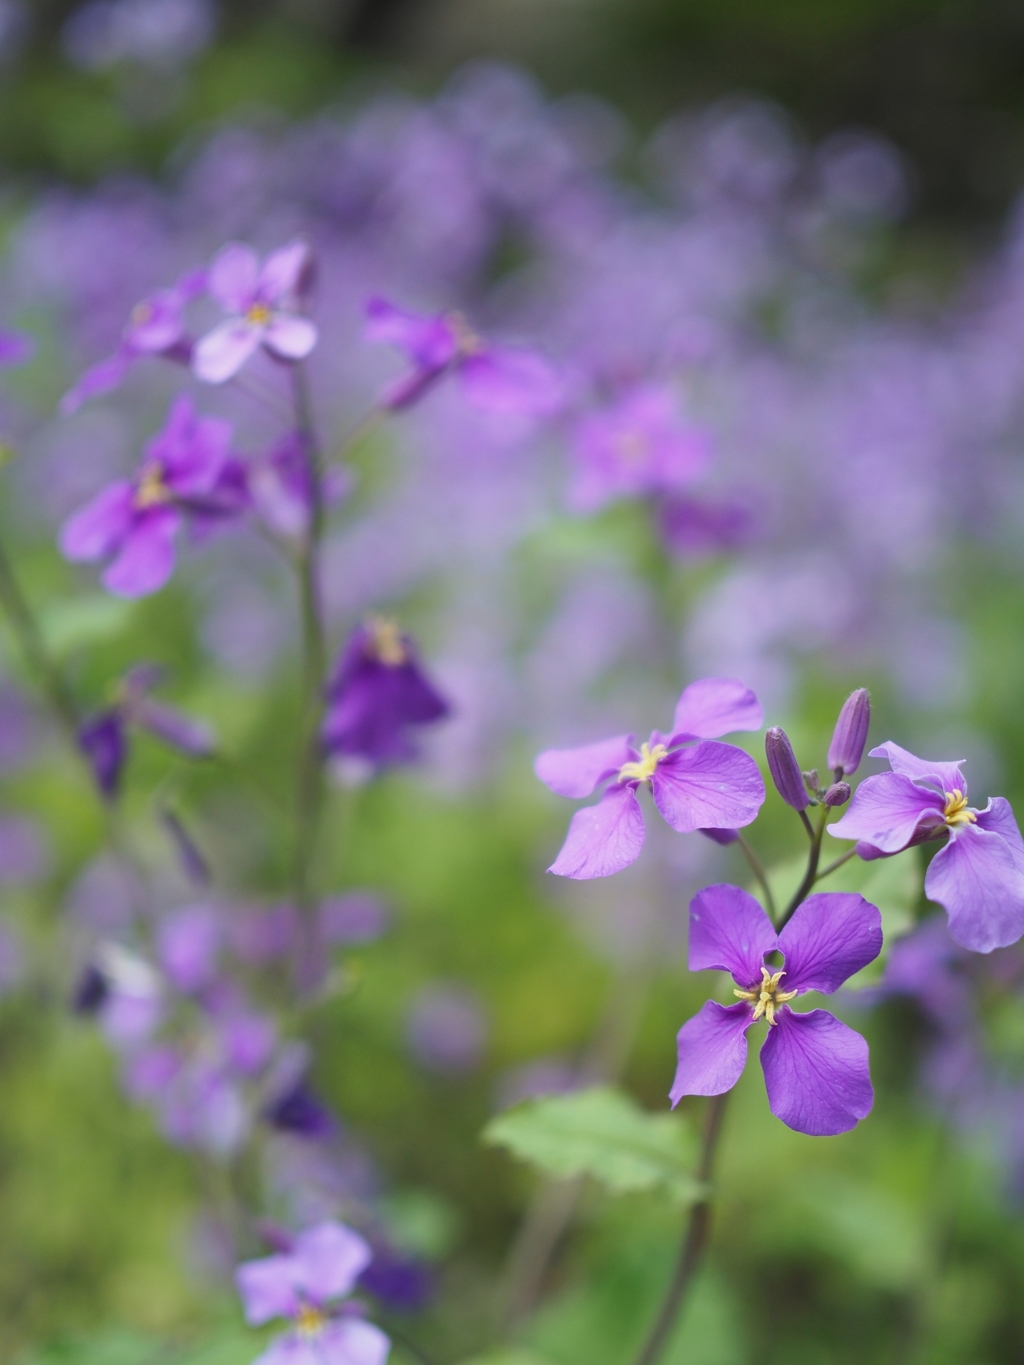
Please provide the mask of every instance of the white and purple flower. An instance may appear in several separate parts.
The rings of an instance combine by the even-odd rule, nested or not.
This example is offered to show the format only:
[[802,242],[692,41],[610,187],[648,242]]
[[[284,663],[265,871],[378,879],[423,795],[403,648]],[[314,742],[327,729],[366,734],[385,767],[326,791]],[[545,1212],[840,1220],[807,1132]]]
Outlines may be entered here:
[[[689,969],[728,971],[736,984],[739,1003],[727,1007],[710,1000],[678,1033],[678,1065],[670,1097],[674,1108],[685,1095],[720,1095],[732,1089],[739,1079],[747,1059],[747,1033],[752,1025],[764,1018],[769,1028],[760,1053],[771,1112],[792,1129],[818,1137],[846,1132],[871,1111],[873,1100],[866,1041],[825,1009],[796,1013],[788,1002],[809,991],[832,994],[851,976],[876,958],[883,944],[879,910],[856,893],[818,893],[803,902],[779,934],[756,899],[738,887],[722,884],[705,888],[690,903]],[[764,957],[776,951],[784,956],[785,968],[767,967]]]

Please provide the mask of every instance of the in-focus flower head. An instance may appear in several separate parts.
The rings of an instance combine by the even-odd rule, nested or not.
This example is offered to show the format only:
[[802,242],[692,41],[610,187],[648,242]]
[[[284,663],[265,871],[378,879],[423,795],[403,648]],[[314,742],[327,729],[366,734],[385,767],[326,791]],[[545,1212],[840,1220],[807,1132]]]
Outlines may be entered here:
[[253,1365],[384,1365],[391,1347],[388,1338],[377,1327],[348,1312],[337,1302],[349,1294],[373,1257],[369,1246],[363,1238],[343,1224],[328,1220],[299,1233],[289,1251],[241,1264],[236,1270],[236,1281],[247,1321],[255,1327],[277,1318],[291,1319],[293,1330],[275,1339]]
[[645,839],[644,821],[636,790],[642,785],[649,787],[658,810],[673,829],[682,833],[705,829],[734,831],[753,822],[765,798],[765,787],[754,759],[735,746],[716,742],[720,735],[762,727],[763,712],[753,692],[736,679],[708,678],[691,683],[680,696],[669,736],[656,731],[637,751],[629,734],[577,748],[543,751],[536,760],[535,773],[554,793],[576,800],[590,795],[600,784],[612,779],[598,804],[576,812],[559,855],[548,871],[580,880],[610,875],[634,863]]
[[669,386],[644,383],[622,394],[611,406],[582,418],[575,431],[573,445],[574,476],[569,495],[570,507],[579,512],[591,512],[618,498],[672,492],[689,485],[707,469],[711,451],[710,434],[685,420],[679,414],[677,397]]
[[948,834],[948,840],[931,861],[925,879],[925,894],[947,911],[952,938],[963,947],[982,954],[1013,943],[1024,935],[1024,844],[1008,800],[993,797],[983,811],[969,806],[967,783],[960,770],[963,760],[932,762],[918,758],[890,741],[872,750],[870,756],[887,758],[893,771],[864,779],[842,818],[827,829],[838,838],[858,840],[857,855],[866,860],[896,854],[913,845]]
[[[876,958],[883,944],[879,910],[855,893],[818,893],[803,902],[779,934],[756,899],[738,887],[722,884],[703,889],[690,904],[689,970],[717,970],[732,973],[740,1003],[727,1007],[710,1000],[678,1033],[678,1067],[671,1093],[673,1108],[684,1095],[720,1095],[738,1082],[747,1058],[747,1031],[763,1017],[769,1026],[760,1054],[771,1111],[790,1128],[818,1137],[846,1132],[869,1113],[874,1102],[865,1039],[825,1010],[796,1013],[788,1002],[809,991],[832,993],[856,972]],[[765,966],[765,956],[776,951],[785,955],[784,969]]]
[[315,325],[298,311],[305,278],[310,266],[310,249],[304,241],[296,240],[270,254],[262,263],[250,246],[236,242],[226,244],[210,264],[207,279],[208,292],[230,316],[197,342],[192,353],[192,368],[198,379],[218,385],[232,378],[261,345],[278,360],[293,362],[304,358],[313,350],[319,336]]
[[367,323],[365,334],[369,341],[393,345],[405,353],[413,367],[384,393],[382,405],[395,411],[411,406],[448,372],[456,372],[467,401],[483,410],[542,417],[554,413],[562,403],[562,383],[551,365],[534,350],[498,346],[477,335],[459,312],[423,316],[409,312],[381,298],[370,299],[366,306]]
[[60,535],[60,549],[66,558],[73,561],[109,560],[100,578],[106,588],[116,595],[133,598],[158,591],[171,576],[175,562],[175,538],[185,522],[204,530],[239,513],[244,507],[244,482],[239,477],[239,462],[231,457],[232,425],[222,419],[198,416],[188,395],[180,395],[172,402],[165,427],[147,443],[143,462],[135,478],[111,483],[64,523]]
[[417,752],[408,735],[409,727],[436,722],[449,714],[449,707],[422,670],[413,642],[388,618],[372,617],[354,631],[337,662],[327,688],[327,703],[321,738],[328,754],[362,759],[374,766],[412,760]]

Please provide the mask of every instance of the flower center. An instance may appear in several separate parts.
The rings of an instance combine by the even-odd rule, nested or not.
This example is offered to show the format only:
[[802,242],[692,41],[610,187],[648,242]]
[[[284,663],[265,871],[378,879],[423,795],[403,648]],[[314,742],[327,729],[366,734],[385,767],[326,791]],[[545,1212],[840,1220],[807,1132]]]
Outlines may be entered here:
[[641,744],[640,760],[629,761],[621,766],[618,776],[618,781],[634,780],[649,781],[653,775],[659,762],[667,755],[667,747],[663,744],[657,744],[652,747],[647,741]]
[[399,667],[407,662],[407,654],[401,633],[396,622],[390,618],[380,617],[370,617],[366,624],[371,636],[369,644],[372,655],[381,663],[389,667]]
[[147,300],[142,300],[135,305],[131,311],[130,316],[130,320],[134,325],[139,326],[143,325],[149,322],[153,316],[154,310],[152,304]]
[[647,457],[649,450],[649,443],[645,433],[632,429],[620,433],[615,437],[613,442],[616,453],[627,463],[638,464]]
[[765,1016],[769,1025],[776,1025],[775,1011],[782,1005],[796,996],[798,991],[780,991],[780,979],[786,974],[783,969],[772,974],[766,967],[762,966],[762,982],[748,990],[734,989],[734,995],[752,1004],[754,1022]]
[[171,500],[172,495],[164,481],[164,473],[162,465],[158,462],[153,462],[144,468],[138,482],[134,497],[134,504],[137,509],[142,510],[165,503]]
[[976,812],[967,808],[967,794],[961,791],[944,793],[946,800],[943,815],[946,824],[953,827],[976,822]]
[[246,312],[245,317],[246,321],[252,324],[261,326],[265,325],[270,321],[271,315],[271,309],[264,303],[258,302],[251,305]]
[[463,314],[457,311],[453,311],[447,314],[447,320],[454,334],[458,353],[462,358],[477,354],[483,350],[485,345],[484,341],[472,328]]
[[300,1307],[296,1319],[296,1329],[299,1336],[307,1339],[315,1337],[321,1332],[327,1321],[326,1315],[322,1311],[307,1303],[303,1303]]

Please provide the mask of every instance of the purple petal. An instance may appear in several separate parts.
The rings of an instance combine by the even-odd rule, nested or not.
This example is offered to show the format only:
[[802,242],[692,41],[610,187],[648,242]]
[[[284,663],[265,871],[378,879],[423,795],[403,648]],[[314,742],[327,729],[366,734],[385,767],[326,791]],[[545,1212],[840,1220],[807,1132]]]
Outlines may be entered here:
[[178,289],[163,289],[140,301],[133,309],[123,333],[122,340],[125,347],[136,354],[158,354],[169,349],[183,337],[182,307],[183,299]]
[[276,1255],[243,1263],[237,1267],[235,1274],[236,1283],[243,1305],[246,1321],[253,1326],[261,1325],[275,1318],[292,1316],[297,1310],[298,1304],[294,1283],[295,1265],[291,1255]]
[[652,777],[654,803],[669,825],[678,832],[689,832],[701,828],[741,828],[754,820],[765,798],[764,784],[756,763],[749,755],[732,745],[709,740],[672,752],[659,763]]
[[65,558],[74,561],[91,561],[106,557],[117,549],[131,528],[134,516],[133,508],[135,487],[133,483],[122,480],[109,485],[64,523],[59,538],[60,549]]
[[778,937],[764,909],[750,894],[738,887],[727,884],[717,884],[705,888],[692,899],[689,911],[689,971],[717,970],[730,972],[737,984],[744,988],[760,983],[765,955],[778,947]]
[[207,277],[207,287],[210,295],[228,311],[241,314],[250,306],[256,291],[259,274],[259,260],[252,248],[243,243],[233,242],[227,244],[220,250],[211,263]]
[[298,239],[268,254],[259,272],[256,290],[260,299],[271,304],[293,295],[298,291],[303,272],[310,258],[310,249],[305,241]]
[[627,785],[609,787],[597,805],[578,810],[571,819],[565,843],[548,872],[576,879],[589,879],[611,875],[632,864],[639,855],[644,842],[645,832],[643,817],[634,787]]
[[34,355],[36,347],[34,339],[28,335],[6,329],[0,327],[0,367],[14,367],[25,363]]
[[216,741],[210,728],[203,723],[186,716],[171,707],[146,699],[141,699],[132,706],[130,714],[131,720],[165,743],[192,757],[208,757],[216,751]]
[[868,777],[857,787],[850,806],[839,821],[827,826],[828,833],[838,838],[863,841],[884,853],[897,853],[909,844],[921,819],[930,816],[939,824],[945,801],[939,794],[918,786],[907,776],[889,773]]
[[534,767],[535,774],[556,794],[573,799],[580,799],[590,795],[602,780],[617,773],[624,764],[636,755],[630,744],[631,736],[626,735],[575,748],[546,750],[537,757]]
[[[928,868],[925,880],[925,892],[929,899],[943,906],[948,915],[950,935],[958,944],[974,952],[987,953],[1016,942],[1024,933],[1024,860],[1017,845],[995,830],[969,825],[954,830],[947,845],[937,853]],[[997,824],[1006,819],[1001,812],[996,818]]]
[[372,1324],[358,1318],[339,1318],[330,1322],[324,1329],[318,1343],[320,1353],[317,1365],[384,1365],[390,1350],[390,1340],[381,1330]]
[[348,1227],[333,1221],[326,1221],[301,1233],[296,1239],[292,1254],[296,1269],[295,1286],[313,1302],[320,1305],[349,1293],[360,1275],[372,1258],[370,1247],[364,1239]]
[[800,905],[779,936],[778,946],[785,956],[784,990],[832,992],[851,976],[877,957],[882,947],[881,917],[878,909],[856,893],[833,893],[813,894]]
[[489,348],[464,359],[459,367],[466,399],[475,406],[488,411],[538,416],[551,415],[561,406],[564,387],[554,369],[539,355],[533,352],[498,348]]
[[747,1058],[746,1034],[753,1021],[751,1006],[743,1001],[728,1008],[709,1000],[680,1030],[677,1038],[678,1062],[670,1097],[673,1109],[684,1095],[718,1095],[730,1090],[740,1078]]
[[454,359],[459,344],[452,322],[443,316],[421,316],[399,308],[382,298],[373,298],[366,303],[367,322],[364,335],[371,342],[390,344],[404,351],[424,371],[435,373],[443,369]]
[[674,737],[691,736],[706,739],[714,739],[731,732],[759,730],[763,724],[763,711],[753,691],[737,679],[712,677],[696,681],[685,688],[677,703],[672,727]]
[[997,797],[991,799],[987,807],[977,813],[977,827],[1002,835],[1014,852],[1019,865],[1024,864],[1024,843],[1010,804],[1005,798]]
[[266,1350],[251,1362],[251,1365],[325,1365],[317,1342],[314,1338],[300,1337],[297,1333],[290,1332],[272,1339]]
[[316,326],[307,318],[294,314],[278,313],[270,321],[263,337],[263,344],[280,357],[291,360],[302,359],[312,351],[318,341],[318,332]]
[[100,577],[104,585],[114,595],[132,598],[149,594],[159,590],[172,575],[175,560],[174,539],[181,522],[180,512],[171,507],[158,507],[137,517],[117,556]]
[[869,751],[871,756],[887,758],[894,772],[918,782],[928,783],[942,792],[967,791],[966,781],[959,770],[965,759],[947,762],[922,760],[892,742],[886,742]]
[[192,370],[197,377],[207,383],[220,384],[233,377],[258,347],[264,335],[265,327],[260,324],[251,323],[242,318],[234,318],[223,322],[197,342],[192,355]]
[[120,386],[135,361],[135,357],[126,350],[119,350],[86,370],[72,387],[61,397],[58,410],[65,416],[73,415],[89,399],[113,391]]
[[109,799],[116,795],[127,754],[126,737],[122,718],[118,710],[110,709],[89,718],[79,727],[76,741],[87,757],[100,792]]
[[760,1053],[771,1112],[792,1129],[814,1136],[831,1136],[850,1130],[871,1112],[874,1095],[870,1077],[868,1047],[863,1037],[823,1009],[801,1014],[785,1009],[776,1014],[776,1024],[770,1028]]

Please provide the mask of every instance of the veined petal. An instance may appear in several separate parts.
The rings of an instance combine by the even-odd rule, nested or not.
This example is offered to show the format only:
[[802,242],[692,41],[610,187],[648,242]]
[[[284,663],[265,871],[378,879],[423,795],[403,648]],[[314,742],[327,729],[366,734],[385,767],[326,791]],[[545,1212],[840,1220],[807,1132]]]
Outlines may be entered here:
[[751,1006],[743,1002],[727,1007],[709,1000],[680,1030],[677,1038],[678,1062],[670,1097],[673,1109],[685,1095],[719,1095],[733,1088],[741,1076],[747,1057],[746,1033],[754,1021]]
[[296,314],[276,313],[268,324],[263,339],[263,344],[274,353],[286,359],[293,360],[302,359],[312,351],[318,341],[318,329],[309,319]]
[[254,250],[244,243],[232,242],[222,247],[211,263],[207,277],[207,287],[210,295],[229,312],[242,314],[250,304],[255,292],[259,275],[259,260]]
[[857,787],[850,806],[839,821],[826,827],[829,833],[838,838],[864,841],[884,853],[897,853],[909,844],[921,819],[929,815],[940,817],[944,806],[943,796],[917,785],[906,775],[889,773],[868,777]]
[[192,354],[192,369],[197,378],[208,383],[218,384],[231,379],[258,347],[264,336],[266,329],[264,325],[251,323],[242,318],[233,318],[221,323],[197,342]]
[[678,832],[689,832],[701,828],[739,828],[752,823],[765,799],[764,784],[756,763],[749,755],[734,746],[711,740],[673,751],[659,763],[651,779],[655,804],[669,825]]
[[578,810],[572,818],[564,845],[548,872],[576,879],[589,879],[611,875],[632,864],[640,854],[645,835],[643,816],[634,787],[626,784],[609,787],[598,804]]
[[119,480],[104,489],[65,522],[60,533],[59,544],[64,557],[73,561],[93,561],[110,555],[118,548],[132,525],[133,517],[134,484],[126,480]]
[[236,1284],[242,1301],[246,1321],[253,1326],[261,1325],[277,1317],[290,1317],[297,1307],[294,1278],[294,1261],[291,1255],[276,1255],[243,1263],[238,1266],[235,1273]]
[[1004,797],[991,798],[985,809],[978,812],[976,822],[979,828],[999,834],[1010,847],[1018,867],[1024,870],[1024,842],[1010,804]]
[[930,761],[919,758],[890,741],[880,745],[870,751],[871,757],[884,757],[889,761],[893,771],[917,782],[927,783],[941,792],[962,791],[966,793],[968,784],[959,770],[965,760],[945,761]]
[[346,1318],[342,1317],[332,1321],[325,1327],[318,1343],[320,1351],[318,1365],[384,1365],[390,1350],[390,1340],[378,1327],[362,1319],[354,1317]]
[[925,881],[925,892],[929,899],[943,906],[948,915],[950,934],[957,943],[971,951],[985,953],[1014,943],[1024,935],[1024,872],[1019,849],[998,831],[967,824],[953,832],[947,845],[936,854],[928,868]]
[[734,885],[718,884],[704,888],[691,901],[689,912],[689,970],[696,971],[713,969],[730,972],[737,984],[744,988],[760,982],[764,956],[778,947],[778,937],[764,909],[749,893]]
[[158,507],[137,517],[126,537],[117,556],[100,577],[104,586],[115,595],[132,598],[153,593],[165,584],[173,571],[175,559],[174,539],[181,522],[180,513],[173,507]]
[[259,271],[255,290],[261,299],[272,304],[294,294],[297,290],[310,253],[308,244],[299,238],[268,254]]
[[784,990],[833,992],[852,975],[877,957],[882,945],[881,917],[878,909],[856,893],[826,893],[812,894],[801,904],[779,935],[778,946],[785,956],[785,976],[781,984]]
[[763,723],[763,711],[753,691],[737,679],[712,677],[695,681],[684,689],[676,705],[672,729],[676,741],[683,736],[715,739],[732,732],[759,730]]
[[333,1221],[325,1221],[303,1232],[296,1238],[292,1254],[296,1269],[295,1286],[314,1303],[320,1305],[349,1293],[361,1273],[370,1263],[373,1255],[366,1241],[350,1228]]
[[771,1112],[792,1129],[814,1136],[831,1136],[850,1130],[871,1111],[874,1095],[870,1078],[868,1048],[864,1038],[825,1010],[815,1010],[801,1015],[786,1008],[776,1014],[776,1025],[770,1027],[760,1053]]
[[573,799],[583,798],[591,794],[603,779],[617,773],[624,763],[636,756],[630,744],[631,736],[623,735],[589,745],[572,748],[545,750],[537,757],[534,767],[535,774],[556,794]]

